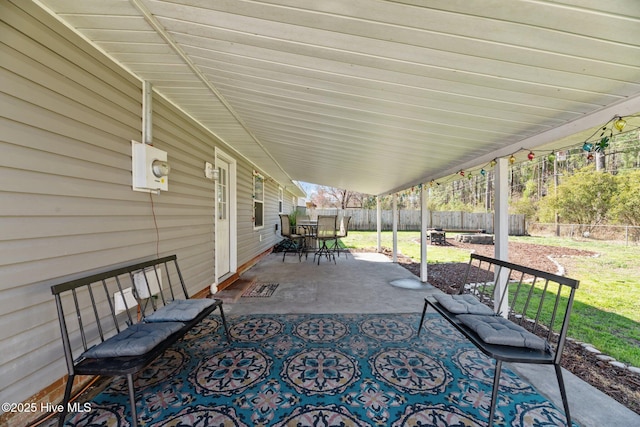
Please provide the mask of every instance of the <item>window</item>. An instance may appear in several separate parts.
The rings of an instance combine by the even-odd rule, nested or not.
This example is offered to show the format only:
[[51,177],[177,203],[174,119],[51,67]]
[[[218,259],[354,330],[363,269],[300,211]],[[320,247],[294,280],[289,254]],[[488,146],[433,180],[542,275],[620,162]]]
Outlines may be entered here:
[[219,220],[227,220],[228,204],[228,179],[227,170],[219,167],[218,170],[219,175],[218,184],[218,190],[217,194],[218,200],[218,207],[217,211]]
[[284,192],[283,188],[280,187],[278,193],[278,211],[279,213],[283,213],[284,211]]
[[261,175],[254,171],[253,178],[253,193],[254,215],[253,220],[254,224],[254,228],[262,228],[264,225],[264,179]]

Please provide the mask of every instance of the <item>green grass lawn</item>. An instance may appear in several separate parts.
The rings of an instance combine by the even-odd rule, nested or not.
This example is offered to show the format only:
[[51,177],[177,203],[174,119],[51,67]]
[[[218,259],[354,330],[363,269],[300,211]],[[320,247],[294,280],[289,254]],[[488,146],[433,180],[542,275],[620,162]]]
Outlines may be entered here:
[[[567,276],[580,280],[580,286],[577,292],[570,323],[569,336],[578,340],[590,343],[603,352],[623,362],[640,367],[640,247],[590,240],[580,241],[576,240],[546,237],[510,237],[510,241],[545,245],[569,247],[597,252],[597,257],[570,257],[557,260],[566,268]],[[428,246],[428,263],[466,262],[469,258],[469,251],[443,246]],[[398,232],[398,248],[400,253],[419,261],[420,257],[420,232]],[[349,248],[373,248],[377,246],[376,233],[350,231],[348,237],[343,240],[343,245]],[[382,232],[382,246],[393,248],[392,232]]]
[[[428,246],[428,263],[459,262],[467,262],[469,259],[469,252],[445,246]],[[420,232],[415,231],[403,231],[398,233],[398,246],[399,252],[417,261],[420,259]],[[349,231],[348,236],[342,240],[344,246],[348,248],[373,248],[377,247],[377,236],[375,232],[369,232]],[[393,248],[393,239],[392,232],[382,232],[381,246],[390,248]]]

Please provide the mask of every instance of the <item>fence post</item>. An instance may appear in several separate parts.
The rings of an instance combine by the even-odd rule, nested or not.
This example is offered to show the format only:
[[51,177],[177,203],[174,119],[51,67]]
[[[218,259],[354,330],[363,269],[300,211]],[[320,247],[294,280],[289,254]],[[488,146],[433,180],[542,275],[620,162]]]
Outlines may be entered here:
[[629,227],[627,224],[625,227],[625,238],[626,246],[629,246]]

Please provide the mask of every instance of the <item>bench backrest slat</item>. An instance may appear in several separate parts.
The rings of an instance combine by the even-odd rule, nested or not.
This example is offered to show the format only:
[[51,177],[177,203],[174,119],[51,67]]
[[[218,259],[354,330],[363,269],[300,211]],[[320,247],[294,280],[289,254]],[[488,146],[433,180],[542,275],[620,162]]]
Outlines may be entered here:
[[[519,300],[521,290],[523,290],[524,284],[524,274],[522,274],[515,291],[514,296],[511,300],[510,312],[515,312],[515,302]],[[530,294],[533,290],[537,279],[534,279],[533,286],[529,287],[529,292],[527,295],[527,300],[525,303],[525,312],[527,309],[530,298]],[[519,319],[518,323],[522,323],[522,319]]]
[[184,294],[186,298],[190,298],[189,294],[188,293],[182,273],[177,263],[176,263],[175,267],[176,267],[177,276],[178,276],[181,287]]
[[[160,282],[160,275],[158,272],[158,267],[154,265],[153,271],[156,281]],[[159,292],[159,295],[163,304],[166,304],[166,300],[163,292]],[[167,275],[167,280],[169,285],[169,289],[171,289],[171,283],[170,278],[168,273]],[[145,280],[147,284],[148,287],[150,287],[148,279],[145,274]],[[160,270],[161,274],[162,270]],[[171,294],[174,292],[170,292]]]
[[[118,325],[118,323],[115,314],[115,309],[114,304],[111,299],[112,298],[107,298],[108,303],[109,307],[109,310],[111,314],[112,321],[114,325]],[[108,290],[106,279],[102,279],[101,282],[103,286],[104,294],[108,295],[109,291]],[[122,288],[120,283],[119,280],[116,280],[117,285],[120,293],[121,296],[122,294]],[[129,310],[126,311],[129,313]],[[99,319],[98,322],[99,324]]]
[[88,290],[94,315],[94,317],[96,321],[98,330],[100,337],[101,340],[104,340],[103,330],[102,329],[101,324],[99,321],[99,315],[98,311],[96,307],[96,301],[94,297],[92,287],[88,285]]
[[[544,287],[542,293],[534,321],[534,325],[533,332],[536,333],[537,329],[540,322],[541,313],[545,303],[547,296],[550,282],[548,278],[544,283]],[[555,311],[552,311],[552,319],[555,318]],[[532,289],[535,289],[535,282],[531,286]],[[553,310],[557,310],[557,306],[555,306]],[[553,325],[553,324],[550,320],[550,324]],[[561,290],[561,287],[558,288]]]
[[[481,289],[480,293],[481,301],[485,301],[492,298],[492,295],[489,294],[489,289],[485,286],[483,286],[479,289]],[[502,269],[503,268],[499,267],[495,275],[495,279],[496,283],[499,280],[502,273]],[[478,273],[482,270],[480,270],[482,264],[479,264],[478,268],[479,272]],[[475,282],[477,283],[486,283],[486,279],[484,282],[480,281]],[[478,288],[476,284],[476,286],[476,291]]]
[[556,352],[556,358],[555,362],[559,363],[565,343],[566,336],[568,331],[569,321],[571,310],[575,296],[575,290],[577,287],[576,283],[576,287],[572,289],[569,295],[567,304],[568,308],[565,313],[560,332]]
[[87,348],[86,336],[85,334],[84,325],[80,308],[78,301],[76,289],[72,289],[72,293],[75,309],[76,316],[78,323],[79,328],[81,335],[82,344],[85,351]]
[[[169,284],[170,294],[172,299],[175,299],[175,296],[173,288],[173,284],[171,281],[171,276],[169,273],[166,263],[164,264],[166,276]],[[184,295],[188,298],[188,294],[185,287],[184,291]],[[179,273],[179,269],[177,267],[178,277],[180,277]]]
[[[554,302],[554,306],[550,323],[555,324],[558,309],[561,301],[561,296],[559,292],[555,297]],[[548,340],[550,340],[550,337],[547,337]]]

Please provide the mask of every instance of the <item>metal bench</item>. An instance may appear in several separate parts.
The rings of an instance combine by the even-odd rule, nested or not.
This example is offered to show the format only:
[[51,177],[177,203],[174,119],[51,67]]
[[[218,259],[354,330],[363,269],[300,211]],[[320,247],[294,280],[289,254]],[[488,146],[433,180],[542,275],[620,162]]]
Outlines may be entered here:
[[170,256],[100,272],[84,277],[53,284],[50,289],[55,298],[68,373],[62,409],[59,415],[59,426],[63,426],[66,416],[74,379],[78,375],[127,376],[132,425],[137,427],[137,415],[133,375],[143,369],[191,329],[218,308],[228,342],[230,337],[222,306],[222,300],[212,299],[190,299],[175,255]]
[[572,424],[560,363],[567,333],[575,292],[579,285],[579,281],[546,272],[472,253],[466,275],[457,295],[438,294],[426,297],[418,332],[420,334],[428,307],[432,307],[482,352],[496,361],[488,426],[493,426],[502,362],[554,365],[568,425]]

